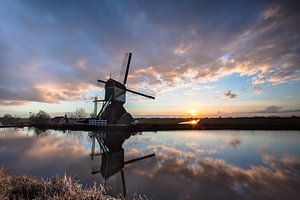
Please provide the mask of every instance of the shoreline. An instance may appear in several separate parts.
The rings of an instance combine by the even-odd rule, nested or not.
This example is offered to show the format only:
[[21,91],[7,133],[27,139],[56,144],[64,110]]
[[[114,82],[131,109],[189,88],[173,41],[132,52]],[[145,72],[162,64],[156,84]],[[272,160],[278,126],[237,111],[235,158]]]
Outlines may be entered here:
[[[84,124],[62,124],[54,123],[34,125],[26,125],[23,127],[35,127],[43,129],[66,130],[72,130],[95,131],[120,131],[133,132],[150,131],[173,130],[300,130],[300,117],[253,117],[249,118],[208,118],[200,119],[199,123],[193,124],[178,124],[191,119],[181,118],[139,118],[135,120],[139,122],[132,125],[121,125],[123,124],[115,125],[111,124],[106,126],[96,126]],[[9,126],[1,126],[0,128],[22,128],[22,127],[14,125]]]

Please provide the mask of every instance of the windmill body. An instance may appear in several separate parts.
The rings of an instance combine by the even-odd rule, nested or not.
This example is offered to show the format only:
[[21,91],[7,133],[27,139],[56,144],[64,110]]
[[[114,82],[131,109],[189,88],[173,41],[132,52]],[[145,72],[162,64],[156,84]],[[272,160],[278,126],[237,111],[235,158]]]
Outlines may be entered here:
[[105,100],[107,101],[111,100],[112,101],[117,101],[124,104],[126,100],[126,89],[125,85],[117,81],[110,78],[111,79],[108,79],[105,85]]
[[123,105],[126,101],[126,92],[129,92],[138,95],[145,96],[143,97],[154,99],[154,97],[138,92],[131,90],[126,88],[126,84],[129,70],[132,53],[126,53],[122,64],[126,64],[126,69],[124,78],[123,83],[122,83],[111,78],[110,77],[107,81],[99,80],[98,81],[99,83],[103,83],[106,85],[104,86],[105,92],[105,96],[104,100],[98,100],[103,102],[102,108],[101,109],[97,116],[97,119],[106,120],[108,124],[124,124],[128,125],[132,123],[134,121],[130,113],[127,112]]

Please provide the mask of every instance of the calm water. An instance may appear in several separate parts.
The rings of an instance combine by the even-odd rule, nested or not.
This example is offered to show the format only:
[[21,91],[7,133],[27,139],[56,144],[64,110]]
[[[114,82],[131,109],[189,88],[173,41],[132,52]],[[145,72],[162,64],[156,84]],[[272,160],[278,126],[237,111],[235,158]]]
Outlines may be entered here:
[[[128,196],[137,193],[145,194],[148,199],[299,199],[300,193],[300,131],[175,131],[145,132],[133,135],[125,133],[95,133],[67,131],[67,132],[49,130],[42,132],[27,130],[0,129],[0,165],[10,174],[24,174],[48,178],[57,175],[68,175],[77,177],[83,185],[89,185],[94,182],[106,184],[110,194],[117,194],[126,191]],[[133,160],[153,153],[157,154],[155,156],[139,160]],[[94,156],[90,155],[94,145]],[[133,162],[126,163],[129,159]]]

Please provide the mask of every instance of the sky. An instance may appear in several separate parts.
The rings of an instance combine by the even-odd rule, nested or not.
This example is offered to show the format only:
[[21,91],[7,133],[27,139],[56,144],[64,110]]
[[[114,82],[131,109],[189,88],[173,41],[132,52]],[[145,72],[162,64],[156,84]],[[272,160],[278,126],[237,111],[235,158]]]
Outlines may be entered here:
[[118,81],[123,57],[126,52],[133,53],[127,84],[128,88],[146,92],[155,93],[155,100],[128,94],[125,106],[128,111],[135,116],[178,116],[195,114],[202,117],[219,116],[300,115],[300,4],[296,1],[270,1],[256,0],[216,1],[212,0],[204,1],[179,0],[149,1],[131,0],[127,1],[109,0],[88,1],[0,0],[0,117],[6,113],[25,117],[40,110],[44,110],[53,116],[74,111],[78,108],[85,108],[87,112],[92,113],[94,104],[92,100],[96,95],[101,99],[104,94],[103,88],[97,86],[96,80],[111,77]]

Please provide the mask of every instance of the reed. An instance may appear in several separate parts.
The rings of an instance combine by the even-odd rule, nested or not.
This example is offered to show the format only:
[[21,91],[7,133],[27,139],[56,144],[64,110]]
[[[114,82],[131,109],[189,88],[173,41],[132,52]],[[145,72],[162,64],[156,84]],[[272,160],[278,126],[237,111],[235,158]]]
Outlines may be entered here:
[[81,199],[116,200],[122,200],[126,199],[139,200],[145,199],[140,195],[135,195],[129,198],[125,198],[121,195],[114,197],[105,194],[105,188],[101,185],[97,186],[94,182],[94,185],[89,187],[84,188],[78,181],[70,177],[54,177],[50,179],[46,179],[28,176],[15,176],[9,175],[2,169],[0,169],[0,199],[6,200],[7,199],[50,199],[54,200],[59,199]]

